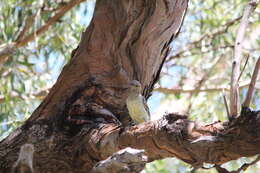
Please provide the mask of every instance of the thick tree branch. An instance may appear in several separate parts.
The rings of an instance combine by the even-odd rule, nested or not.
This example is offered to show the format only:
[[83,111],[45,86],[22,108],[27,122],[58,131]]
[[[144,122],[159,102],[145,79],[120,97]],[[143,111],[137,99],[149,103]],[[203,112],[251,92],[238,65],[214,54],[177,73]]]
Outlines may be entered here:
[[[245,156],[252,156],[260,152],[258,145],[260,144],[258,140],[260,136],[259,130],[259,122],[260,112],[252,112],[245,109],[241,116],[235,120],[232,124],[217,122],[207,125],[200,125],[185,118],[187,117],[174,114],[170,114],[160,120],[142,124],[129,128],[124,129],[113,127],[112,129],[111,125],[106,125],[95,134],[101,137],[93,139],[92,148],[91,150],[99,153],[107,153],[108,156],[112,153],[128,146],[139,149],[144,149],[149,161],[160,159],[167,157],[176,157],[196,167],[201,167],[203,162],[220,165],[228,161],[236,159]],[[91,136],[85,136],[85,138],[89,138]],[[98,146],[95,144],[102,144]],[[107,157],[104,154],[103,157]]]
[[247,7],[245,8],[237,34],[235,43],[234,54],[234,58],[232,64],[232,73],[231,80],[230,99],[230,113],[232,117],[237,116],[238,114],[238,102],[239,92],[238,90],[239,86],[238,81],[240,73],[240,62],[243,55],[242,54],[242,49],[245,32],[249,22],[249,18],[251,14],[252,14],[256,7],[258,2],[257,1],[259,0],[250,0],[248,3]]
[[[209,163],[219,165],[238,158],[252,156],[260,153],[259,144],[260,146],[260,112],[255,112],[245,108],[239,117],[228,123],[215,122],[215,123],[204,125],[188,120],[186,116],[174,114],[169,114],[157,121],[153,121],[130,127],[126,127],[110,123],[93,122],[89,124],[85,124],[78,132],[74,131],[69,135],[62,132],[54,132],[50,134],[49,131],[52,128],[48,122],[40,121],[36,124],[26,124],[15,132],[15,136],[11,135],[0,143],[0,165],[3,165],[0,170],[7,170],[13,166],[4,158],[8,155],[12,155],[11,160],[16,158],[15,151],[10,148],[3,149],[11,144],[16,140],[14,136],[26,137],[30,140],[41,140],[41,143],[37,143],[35,147],[42,150],[35,152],[35,160],[37,160],[36,170],[48,170],[50,165],[57,164],[58,168],[52,167],[53,171],[59,173],[65,170],[73,172],[82,172],[91,169],[98,161],[108,159],[99,163],[104,165],[103,166],[112,164],[113,153],[128,147],[145,150],[144,155],[146,155],[149,162],[168,157],[176,157],[192,165],[196,168],[201,167],[203,163]],[[141,164],[146,163],[142,154],[137,157],[142,160]],[[27,135],[33,132],[39,136],[29,136]],[[56,156],[58,155],[63,159],[57,162]],[[128,165],[128,161],[122,163]],[[48,160],[48,164],[43,163]],[[131,158],[135,159],[136,155],[132,157]],[[72,137],[70,135],[76,132]],[[42,140],[47,138],[49,140]]]
[[[259,122],[260,112],[252,112],[246,109],[239,118],[238,118],[231,124],[216,122],[215,123],[203,126],[189,120],[182,116],[171,114],[160,120],[143,124],[121,131],[120,129],[116,130],[111,133],[107,133],[108,126],[99,132],[104,136],[102,140],[107,142],[98,142],[104,144],[103,146],[99,147],[99,150],[113,151],[128,146],[139,149],[144,149],[150,161],[167,157],[176,157],[195,166],[201,166],[203,162],[208,163],[217,164],[219,165],[231,160],[234,160],[243,156],[252,156],[260,152],[258,145],[260,144],[258,141],[260,136],[259,130]],[[109,145],[111,139],[118,141],[114,146]]]

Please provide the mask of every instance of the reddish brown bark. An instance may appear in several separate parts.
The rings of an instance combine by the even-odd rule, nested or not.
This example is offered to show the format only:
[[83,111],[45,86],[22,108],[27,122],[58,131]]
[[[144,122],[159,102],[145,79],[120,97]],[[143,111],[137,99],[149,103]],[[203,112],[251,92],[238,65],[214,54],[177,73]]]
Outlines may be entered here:
[[[258,127],[258,119],[259,113],[253,112],[248,112],[230,124],[225,125],[219,122],[204,127],[188,120],[184,116],[170,115],[158,121],[144,123],[137,126],[129,126],[129,117],[126,110],[125,103],[126,92],[125,87],[129,80],[135,79],[141,81],[143,88],[143,94],[148,97],[159,75],[163,63],[169,50],[169,44],[178,35],[187,7],[188,0],[178,0],[174,1],[162,0],[98,0],[96,6],[93,20],[88,28],[82,35],[82,39],[77,49],[73,51],[71,61],[65,66],[56,83],[42,103],[26,122],[0,143],[0,172],[9,172],[13,164],[17,160],[19,149],[22,144],[29,143],[34,144],[34,169],[39,172],[53,172],[58,173],[65,172],[78,173],[90,171],[95,163],[108,157],[119,150],[128,147],[145,149],[145,153],[150,161],[167,157],[177,157],[193,165],[198,166],[203,162],[220,164],[233,159],[258,153],[257,147],[259,142]],[[234,149],[240,148],[239,153]],[[246,138],[241,139],[241,135]]]
[[[107,151],[102,149],[102,153],[95,148],[101,140],[99,134],[103,133],[102,126],[111,130],[109,133],[113,132],[113,128],[119,129],[129,124],[129,117],[126,110],[125,103],[126,92],[125,87],[129,80],[136,79],[142,83],[144,96],[148,97],[152,89],[155,82],[159,76],[160,70],[169,50],[169,45],[172,39],[176,37],[180,29],[187,7],[187,1],[148,0],[141,1],[137,0],[124,1],[118,0],[99,0],[97,2],[93,20],[88,28],[82,35],[82,39],[77,49],[73,51],[71,61],[65,66],[56,83],[53,87],[48,95],[37,109],[25,123],[8,137],[0,143],[0,172],[10,170],[14,162],[17,158],[20,146],[25,143],[33,143],[35,150],[34,155],[35,165],[35,169],[41,172],[84,172],[91,169],[96,162],[107,157],[117,150],[116,148]],[[117,118],[124,124],[119,125]]]

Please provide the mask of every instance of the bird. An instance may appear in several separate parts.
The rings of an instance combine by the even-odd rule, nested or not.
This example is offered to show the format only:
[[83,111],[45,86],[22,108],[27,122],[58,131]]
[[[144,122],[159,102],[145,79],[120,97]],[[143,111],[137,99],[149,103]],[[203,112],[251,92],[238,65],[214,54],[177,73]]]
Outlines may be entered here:
[[149,108],[145,99],[142,95],[141,92],[142,89],[141,84],[140,82],[136,80],[133,80],[129,82],[128,91],[127,90],[128,94],[126,101],[127,108],[130,116],[136,125],[137,124],[138,124],[149,121],[150,119],[150,115]]

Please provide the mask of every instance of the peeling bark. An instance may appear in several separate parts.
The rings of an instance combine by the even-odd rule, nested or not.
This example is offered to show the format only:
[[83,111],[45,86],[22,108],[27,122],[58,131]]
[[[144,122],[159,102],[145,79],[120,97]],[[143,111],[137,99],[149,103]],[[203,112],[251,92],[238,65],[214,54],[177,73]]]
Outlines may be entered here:
[[147,162],[147,158],[144,154],[144,152],[143,150],[139,150],[133,149],[128,147],[115,153],[107,159],[99,162],[95,165],[91,171],[91,173],[108,173],[106,172],[120,173],[124,172],[125,173],[135,173],[139,172],[143,170],[146,162]]
[[65,66],[56,83],[48,95],[27,121],[0,143],[0,172],[9,172],[18,158],[20,147],[27,142],[34,146],[34,160],[33,167],[35,172],[66,173],[81,173],[89,172],[96,163],[106,159],[115,153],[127,147],[139,149],[144,149],[149,162],[167,157],[176,157],[199,168],[203,162],[219,164],[244,156],[249,156],[259,153],[259,112],[254,112],[244,109],[240,117],[229,123],[218,122],[208,125],[200,125],[189,120],[185,116],[173,115],[168,115],[161,120],[144,123],[137,126],[130,126],[130,119],[126,110],[125,102],[126,96],[126,84],[133,79],[141,81],[143,94],[148,98],[159,75],[164,61],[169,51],[169,45],[179,32],[187,7],[188,0],[177,0],[173,1],[163,0],[98,0],[93,19],[90,25],[82,35],[82,39],[77,49],[73,51],[71,61]]

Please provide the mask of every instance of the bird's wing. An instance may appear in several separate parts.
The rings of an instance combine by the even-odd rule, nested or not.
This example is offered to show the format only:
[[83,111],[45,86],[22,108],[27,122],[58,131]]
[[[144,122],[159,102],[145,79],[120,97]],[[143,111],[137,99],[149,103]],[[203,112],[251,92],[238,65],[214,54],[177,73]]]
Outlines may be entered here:
[[144,97],[142,97],[144,107],[149,117],[149,121],[151,118],[149,108],[146,101]]

